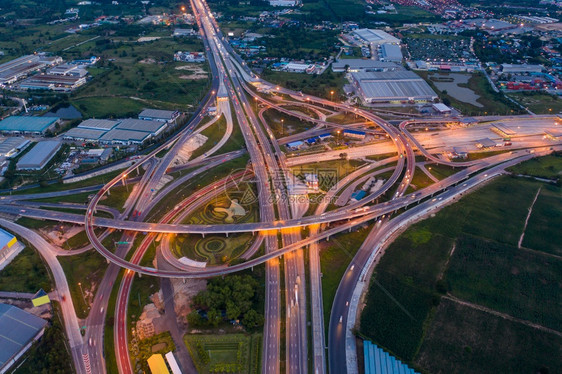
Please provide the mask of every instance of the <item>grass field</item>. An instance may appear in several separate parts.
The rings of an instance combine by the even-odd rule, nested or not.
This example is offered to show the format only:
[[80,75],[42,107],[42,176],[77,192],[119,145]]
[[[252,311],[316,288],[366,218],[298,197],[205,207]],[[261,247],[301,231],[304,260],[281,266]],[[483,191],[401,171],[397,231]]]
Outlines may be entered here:
[[43,288],[47,293],[52,289],[51,284],[50,277],[44,264],[39,254],[33,249],[28,246],[0,272],[0,290],[5,291],[12,291],[34,293]]
[[519,93],[509,93],[508,96],[512,98],[526,107],[531,111],[536,114],[553,114],[562,112],[562,100],[556,96],[542,93],[536,93],[534,92],[530,93],[524,92]]
[[509,168],[508,171],[516,174],[520,174],[550,179],[560,179],[562,167],[562,155],[556,155],[551,155],[532,159]]
[[[227,263],[237,258],[247,250],[256,237],[250,233],[242,233],[238,234],[232,234],[227,237],[220,235],[208,235],[204,237],[195,234],[177,235],[170,244],[172,249],[179,258],[184,256],[197,261],[206,262],[211,265]],[[210,225],[228,223],[247,223],[259,221],[259,211],[255,200],[256,190],[252,188],[250,195],[246,195],[246,189],[238,191],[230,190],[225,194],[217,197],[186,218],[182,223]],[[230,222],[227,213],[214,209],[229,209],[233,200],[237,200],[239,205],[245,210],[245,214],[232,217]],[[249,200],[245,202],[245,196],[249,196]]]
[[311,122],[302,121],[292,116],[271,109],[266,111],[265,111],[263,115],[268,125],[273,132],[276,138],[280,138],[298,133],[305,131],[314,127],[314,124],[310,123]]
[[542,367],[548,367],[550,373],[557,373],[562,372],[562,365],[560,361],[560,346],[562,346],[562,338],[553,334],[537,333],[533,328],[456,303],[446,299],[442,299],[420,350],[417,362],[429,372],[441,373],[466,372],[487,374],[506,373],[535,373]]
[[204,374],[216,372],[248,373],[249,374],[259,373],[261,369],[260,361],[261,339],[261,334],[246,335],[242,334],[206,335],[189,334],[184,337],[185,342],[197,369],[199,373]]
[[424,188],[429,186],[434,183],[419,167],[416,167],[410,186],[408,188],[407,193],[413,192]]
[[321,75],[314,75],[273,71],[265,69],[262,78],[274,84],[280,85],[286,88],[292,89],[296,91],[301,91],[305,94],[308,94],[328,99],[332,97],[330,93],[332,91],[336,92],[335,93],[332,98],[337,99],[339,95],[343,95],[343,87],[347,82],[343,73],[332,73],[330,69]]
[[322,276],[322,291],[325,327],[327,332],[332,305],[338,287],[342,277],[347,267],[365,239],[369,232],[372,226],[360,228],[350,233],[343,233],[333,236],[330,240],[319,244],[320,254],[320,260]]
[[553,230],[553,228],[562,227],[562,195],[559,188],[551,186],[544,186],[541,191],[533,208],[526,230],[522,246],[536,250],[542,251],[560,256],[562,256],[562,248],[560,244],[562,241],[562,230]]
[[455,168],[452,168],[452,167],[440,164],[425,164],[427,170],[435,177],[440,180],[444,179],[456,173],[461,170],[463,169],[459,167]]
[[[517,321],[508,321],[486,312],[475,312],[473,308],[463,306],[442,297],[445,293],[477,306],[556,330],[561,331],[560,311],[562,307],[559,280],[562,275],[562,260],[542,253],[560,251],[560,219],[556,212],[551,220],[552,211],[559,212],[562,190],[558,187],[521,178],[505,177],[498,179],[454,204],[441,210],[436,215],[412,226],[392,243],[376,268],[369,289],[366,306],[361,317],[361,332],[394,354],[424,371],[449,373],[452,366],[458,372],[512,372],[511,368],[525,353],[526,366],[538,370],[542,364],[553,368],[562,366],[559,355],[549,356],[546,352],[552,352],[552,339],[560,338],[543,330],[533,329]],[[516,248],[530,206],[540,186],[543,191],[533,209],[526,232],[531,250]],[[485,370],[480,369],[493,358],[500,357]],[[538,225],[541,229],[540,234],[532,234]],[[545,242],[554,243],[549,247],[544,247]],[[475,326],[468,324],[473,319]]]
[[89,312],[89,306],[92,302],[98,287],[107,267],[107,263],[104,257],[94,250],[90,250],[81,254],[70,256],[62,256],[58,258],[65,273],[69,286],[71,295],[77,316],[80,318],[86,318]]

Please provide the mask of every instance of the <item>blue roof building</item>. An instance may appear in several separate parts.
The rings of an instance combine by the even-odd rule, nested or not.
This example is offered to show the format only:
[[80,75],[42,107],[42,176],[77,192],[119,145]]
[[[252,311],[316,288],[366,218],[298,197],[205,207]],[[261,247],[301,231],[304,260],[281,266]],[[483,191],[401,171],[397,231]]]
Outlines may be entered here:
[[365,340],[363,343],[364,351],[364,358],[365,374],[416,374],[415,371],[376,345],[369,341]]
[[0,304],[0,372],[5,372],[12,365],[30,348],[34,341],[40,338],[45,330],[46,321],[12,305],[4,304]]
[[292,149],[299,149],[304,143],[301,141],[296,141],[288,143],[287,142],[287,147],[291,148]]
[[0,121],[0,132],[14,134],[44,135],[47,130],[53,128],[59,119],[58,117],[43,117],[21,116],[12,116]]
[[358,201],[364,198],[367,194],[367,192],[363,190],[360,190],[353,193],[352,192],[351,199]]

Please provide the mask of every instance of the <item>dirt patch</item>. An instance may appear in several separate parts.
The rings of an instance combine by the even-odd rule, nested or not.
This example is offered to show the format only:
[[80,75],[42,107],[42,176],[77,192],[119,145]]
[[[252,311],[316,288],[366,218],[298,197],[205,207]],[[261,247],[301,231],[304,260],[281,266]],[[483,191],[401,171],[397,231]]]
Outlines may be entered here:
[[161,343],[156,344],[151,347],[152,354],[153,353],[155,353],[164,349],[168,346],[167,345],[165,342],[161,342]]
[[206,73],[204,74],[196,74],[186,75],[182,75],[179,77],[180,79],[191,80],[198,80],[207,79],[207,75]]
[[201,66],[194,64],[188,64],[190,65],[185,65],[179,66],[174,69],[179,70],[185,70],[190,72],[192,74],[186,75],[181,75],[179,79],[194,80],[208,79],[208,74]]
[[157,62],[154,59],[150,58],[145,58],[147,59],[140,60],[139,63],[144,64],[153,64]]
[[201,291],[206,289],[207,280],[195,279],[186,279],[184,284],[184,280],[178,279],[173,279],[171,280],[174,292],[174,300],[176,313],[179,319],[184,318],[189,314],[191,310],[190,306],[192,298]]

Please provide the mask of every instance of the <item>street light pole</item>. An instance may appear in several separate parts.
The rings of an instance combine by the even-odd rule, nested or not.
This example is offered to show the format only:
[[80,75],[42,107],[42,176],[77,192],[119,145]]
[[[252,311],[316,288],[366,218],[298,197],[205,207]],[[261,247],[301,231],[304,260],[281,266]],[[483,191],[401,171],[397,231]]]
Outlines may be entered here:
[[81,291],[81,294],[83,298],[84,304],[85,305],[87,304],[85,298],[82,287],[80,282],[78,282],[79,287]]
[[282,129],[282,135],[284,135],[284,119],[281,119]]

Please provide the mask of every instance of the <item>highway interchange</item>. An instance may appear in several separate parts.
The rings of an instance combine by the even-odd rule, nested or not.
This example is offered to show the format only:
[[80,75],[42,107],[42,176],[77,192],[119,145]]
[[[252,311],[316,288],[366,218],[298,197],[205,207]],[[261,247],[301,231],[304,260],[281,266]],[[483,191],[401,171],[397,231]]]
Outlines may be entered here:
[[[408,125],[425,124],[421,121],[404,121],[398,127],[366,110],[289,90],[266,82],[253,74],[225,40],[205,0],[192,0],[191,5],[203,39],[213,78],[210,91],[185,127],[166,142],[141,158],[105,185],[51,193],[3,195],[0,199],[0,213],[83,225],[93,248],[106,258],[110,264],[99,287],[85,325],[87,333],[82,337],[64,273],[56,258],[62,252],[35,232],[7,220],[0,220],[1,226],[28,240],[45,259],[54,276],[76,371],[80,373],[107,373],[104,354],[103,339],[108,301],[114,286],[119,287],[115,312],[114,340],[119,373],[133,373],[128,346],[127,309],[131,285],[137,274],[167,278],[208,278],[232,273],[262,264],[266,267],[265,323],[261,362],[263,373],[347,373],[357,372],[352,329],[355,323],[358,297],[368,282],[366,276],[380,250],[398,230],[505,171],[506,167],[560,149],[560,143],[542,139],[541,130],[557,126],[555,117],[520,119],[535,123],[533,129],[524,125],[525,135],[520,147],[479,160],[463,162],[450,161],[436,155],[445,145],[470,144],[484,134],[491,136],[489,129],[438,129],[441,145],[432,136],[408,132]],[[386,160],[368,163],[341,179],[325,196],[312,215],[307,215],[308,199],[289,199],[290,166],[339,158],[339,152],[287,158],[274,134],[257,105],[315,124],[315,128],[299,135],[303,138],[320,130],[359,128],[368,132],[385,132],[389,139],[383,144],[351,148],[346,151],[351,158],[362,158],[369,155],[394,152],[392,173],[381,187],[359,201],[329,210],[329,203],[351,183],[390,163]],[[225,234],[251,232],[255,234],[255,240],[241,264],[199,267],[179,261],[169,250],[169,234]],[[328,337],[325,336],[320,262],[318,242],[370,222],[375,223],[363,244],[349,265],[337,291],[330,315]],[[260,221],[253,223],[206,225],[182,224],[182,219],[244,178],[252,178],[257,188]],[[185,142],[202,132],[206,110],[216,102],[227,123],[224,135],[212,149],[181,167],[190,170],[163,187],[160,182],[164,176],[178,169],[173,163]],[[248,172],[225,176],[202,188],[192,195],[177,200],[177,205],[156,222],[148,221],[149,213],[180,185],[245,153],[249,154]],[[458,172],[423,189],[407,194],[416,170],[416,154],[432,162],[459,168]],[[48,205],[26,201],[85,192],[94,194],[82,214],[48,210]],[[113,187],[125,183],[132,186],[123,213],[103,206],[103,198]],[[234,119],[240,128],[246,149],[215,156],[233,133]],[[159,258],[167,262],[166,266],[150,267],[139,264],[157,236],[164,237],[160,241]],[[93,230],[98,227],[122,231],[121,243],[115,250],[104,247],[101,237]],[[327,110],[352,114],[359,118],[358,124],[344,125],[330,122],[320,114]],[[179,350],[180,366],[186,373],[195,370],[186,350]],[[318,118],[284,108],[288,103],[313,109]],[[136,235],[141,232],[146,234],[138,247],[131,247]],[[521,121],[515,117],[500,119],[517,127]],[[95,212],[104,210],[110,212],[114,218],[100,218]],[[279,97],[259,93],[255,86],[267,89]],[[115,285],[122,268],[126,269],[119,284]],[[263,254],[256,255],[262,243],[265,249]],[[134,251],[129,261],[124,259],[130,250]],[[365,124],[375,124],[376,130],[366,128]],[[135,171],[143,176],[131,178]],[[444,121],[434,120],[431,126]],[[285,339],[282,345],[282,325]],[[166,150],[164,157],[156,156]],[[386,201],[377,203],[385,195]]]

